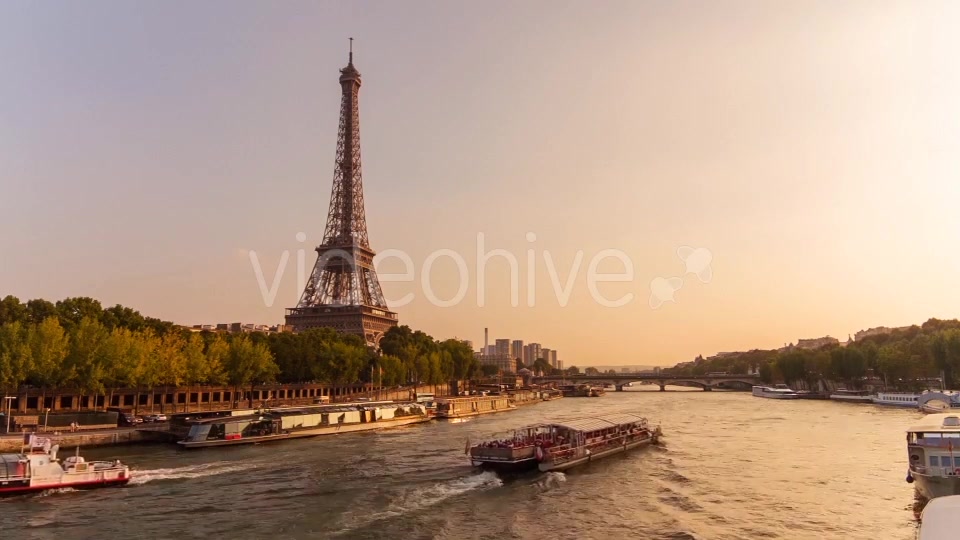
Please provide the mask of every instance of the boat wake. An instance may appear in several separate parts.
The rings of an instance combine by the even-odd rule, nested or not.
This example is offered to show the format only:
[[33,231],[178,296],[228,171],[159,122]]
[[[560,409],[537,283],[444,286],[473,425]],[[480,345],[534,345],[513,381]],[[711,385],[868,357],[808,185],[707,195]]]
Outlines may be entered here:
[[67,488],[61,488],[51,489],[45,490],[36,494],[35,497],[46,497],[56,495],[76,492],[79,491],[73,488],[65,487]]
[[399,516],[426,509],[451,498],[473,491],[480,491],[504,486],[502,481],[493,471],[486,471],[479,474],[473,475],[410,490],[391,503],[387,510],[373,515],[369,519],[338,532],[338,534],[345,534],[356,529],[368,526],[382,520]]
[[547,490],[555,488],[566,481],[567,479],[566,475],[562,472],[552,471],[545,474],[542,479],[538,480],[535,485],[542,490]]
[[230,462],[215,462],[211,463],[175,468],[170,468],[146,470],[131,470],[132,477],[129,483],[131,485],[141,485],[152,481],[188,479],[210,476],[239,471],[250,467]]

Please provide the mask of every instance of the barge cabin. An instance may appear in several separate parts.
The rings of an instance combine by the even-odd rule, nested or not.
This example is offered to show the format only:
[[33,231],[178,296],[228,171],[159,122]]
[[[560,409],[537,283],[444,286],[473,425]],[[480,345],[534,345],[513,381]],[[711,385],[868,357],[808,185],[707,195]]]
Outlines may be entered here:
[[494,396],[473,396],[450,398],[440,398],[436,400],[438,418],[450,419],[468,417],[484,414],[514,410],[515,406],[511,404],[509,396],[502,395]]

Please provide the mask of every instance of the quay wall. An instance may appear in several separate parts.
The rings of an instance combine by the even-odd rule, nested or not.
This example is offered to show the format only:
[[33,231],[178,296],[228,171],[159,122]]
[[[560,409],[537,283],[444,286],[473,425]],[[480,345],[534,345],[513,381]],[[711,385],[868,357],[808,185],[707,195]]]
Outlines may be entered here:
[[[79,447],[105,446],[136,443],[154,440],[149,432],[130,428],[117,428],[97,432],[57,433],[48,433],[40,435],[50,437],[55,444],[59,444],[62,455],[64,450]],[[0,453],[16,453],[20,451],[23,443],[23,437],[18,435],[0,437]]]
[[[208,386],[141,388],[125,388],[115,389],[99,395],[82,395],[74,389],[44,390],[37,388],[24,388],[17,392],[8,394],[13,398],[9,404],[12,414],[40,414],[46,412],[73,412],[103,410],[108,407],[117,408],[138,414],[209,411],[262,406],[305,405],[313,403],[321,398],[328,398],[332,402],[352,401],[362,397],[401,400],[412,399],[415,388],[380,388],[370,384],[335,385],[315,383],[274,384],[240,388],[228,386]],[[431,392],[438,396],[448,396],[451,392],[451,385],[421,385],[415,389],[420,392]]]

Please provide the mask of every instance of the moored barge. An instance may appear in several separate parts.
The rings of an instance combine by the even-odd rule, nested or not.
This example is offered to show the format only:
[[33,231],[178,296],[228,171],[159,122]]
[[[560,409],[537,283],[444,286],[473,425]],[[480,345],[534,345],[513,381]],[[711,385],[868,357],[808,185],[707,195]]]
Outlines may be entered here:
[[437,406],[437,417],[445,419],[455,419],[505,411],[515,410],[516,406],[512,404],[509,395],[489,395],[487,396],[475,396],[440,398],[436,400]]
[[432,420],[422,403],[368,402],[367,403],[295,408],[272,409],[255,414],[236,416],[208,418],[194,421],[186,437],[177,443],[186,448],[200,448],[260,443],[288,439],[381,429],[425,422]]
[[615,414],[555,423],[529,426],[516,430],[511,438],[485,442],[469,448],[471,463],[476,466],[482,466],[504,471],[538,469],[543,472],[564,470],[612,455],[657,442],[662,433],[660,427],[651,428],[646,418],[631,414]]

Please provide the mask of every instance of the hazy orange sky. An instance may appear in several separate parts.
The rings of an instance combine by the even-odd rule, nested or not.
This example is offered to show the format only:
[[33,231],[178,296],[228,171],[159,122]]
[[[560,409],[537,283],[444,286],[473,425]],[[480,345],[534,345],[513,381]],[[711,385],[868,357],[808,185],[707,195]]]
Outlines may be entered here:
[[[413,302],[398,308],[402,322],[440,338],[458,336],[481,344],[485,325],[493,338],[525,339],[557,349],[564,364],[670,364],[721,351],[780,346],[801,337],[840,336],[876,325],[896,326],[959,315],[960,154],[960,4],[952,2],[495,2],[269,3],[222,1],[202,2],[3,2],[0,14],[0,294],[53,299],[84,294],[183,324],[230,322],[278,323],[298,299],[297,249],[311,267],[326,219],[333,169],[339,101],[338,69],[346,63],[347,37],[355,37],[355,61],[364,78],[360,96],[364,183],[370,239],[375,250],[402,250],[414,261],[414,283],[383,283],[390,300],[414,293]],[[421,281],[424,260],[442,248],[461,254],[468,270],[467,294],[455,307],[439,307],[426,300]],[[630,281],[601,283],[592,294],[585,277],[591,258],[609,248],[623,253],[634,266]],[[499,257],[486,266],[486,303],[477,306],[477,234],[484,236],[485,250],[506,249],[519,260],[518,307],[511,306],[509,265]],[[430,272],[431,290],[442,300],[457,294],[457,267],[449,257],[438,257]],[[291,254],[272,307],[266,306],[248,256],[253,249],[270,285],[283,251]],[[676,255],[682,245],[712,253],[712,280],[701,282]],[[547,250],[563,285],[579,250],[584,254],[566,306],[560,307],[544,258]],[[649,301],[653,279],[682,278],[672,301],[652,310]],[[528,307],[528,249],[535,250],[535,306]],[[599,305],[596,292],[610,299],[634,294],[621,308]],[[622,271],[623,264],[606,258],[600,270]],[[392,258],[380,272],[398,272],[402,265]]]

